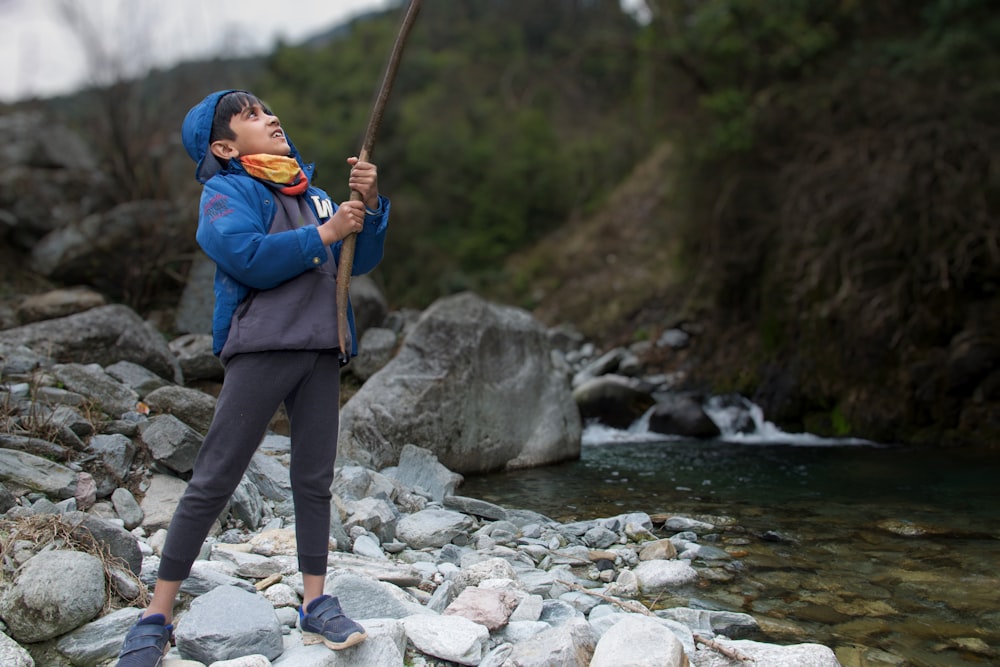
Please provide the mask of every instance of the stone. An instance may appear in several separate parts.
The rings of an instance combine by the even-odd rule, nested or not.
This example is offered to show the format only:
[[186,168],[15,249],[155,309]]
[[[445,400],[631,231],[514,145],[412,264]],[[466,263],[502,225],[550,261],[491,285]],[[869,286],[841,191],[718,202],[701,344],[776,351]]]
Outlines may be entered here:
[[220,586],[194,599],[189,608],[178,620],[175,630],[175,636],[178,650],[183,658],[198,660],[206,664],[253,654],[261,654],[271,661],[283,653],[281,629],[272,606],[261,596],[233,586]]
[[196,389],[172,385],[168,385],[155,390],[146,395],[144,401],[154,413],[169,413],[202,435],[207,432],[214,415],[216,399],[211,395]]
[[202,435],[173,415],[169,414],[162,414],[154,417],[140,428],[140,437],[156,460],[177,473],[187,473],[191,472],[203,439]]
[[391,475],[404,486],[410,488],[422,488],[430,494],[430,498],[436,502],[442,502],[445,496],[452,495],[457,487],[463,480],[462,476],[452,472],[438,461],[437,456],[430,450],[410,444],[405,444],[400,452],[398,465],[393,469]]
[[444,615],[455,615],[463,617],[485,627],[492,632],[506,624],[508,619],[518,603],[518,597],[509,590],[498,590],[475,587],[467,587],[458,596],[443,612]]
[[408,544],[411,548],[418,549],[433,547],[440,547],[450,542],[458,536],[469,531],[474,524],[473,520],[463,514],[447,510],[427,509],[403,517],[397,525],[396,537]]
[[427,308],[405,338],[399,352],[344,405],[341,412],[341,454],[352,461],[380,470],[397,463],[404,444],[411,444],[431,450],[449,470],[462,474],[521,468],[578,458],[581,444],[582,420],[572,397],[564,369],[554,364],[543,326],[527,311],[488,302],[468,292],[441,298]]
[[431,656],[463,665],[479,665],[488,650],[489,631],[483,626],[460,616],[430,615],[416,615],[406,617],[401,620],[409,641],[420,651]]
[[698,577],[697,572],[687,561],[675,560],[666,561],[657,560],[642,562],[633,569],[639,588],[644,595],[656,594],[674,588],[695,582]]
[[54,550],[40,552],[21,567],[12,585],[7,587],[0,596],[0,616],[6,624],[10,635],[19,642],[34,643],[60,636],[95,618],[100,612],[106,600],[103,564],[97,557],[82,552]]
[[133,606],[111,612],[60,637],[56,643],[57,650],[75,665],[93,665],[115,658],[120,650],[122,642],[129,629],[136,621],[142,610]]
[[144,517],[141,525],[146,531],[151,533],[168,527],[177,504],[187,486],[186,482],[174,476],[162,474],[155,474],[151,476],[149,486],[140,504]]
[[633,667],[686,667],[687,663],[684,647],[672,632],[655,619],[637,615],[628,615],[606,631],[597,644],[589,667],[618,667],[622,665]]
[[551,628],[515,645],[509,660],[520,667],[549,667],[553,665],[589,665],[595,649],[596,642],[589,624],[583,618],[576,618],[558,627]]

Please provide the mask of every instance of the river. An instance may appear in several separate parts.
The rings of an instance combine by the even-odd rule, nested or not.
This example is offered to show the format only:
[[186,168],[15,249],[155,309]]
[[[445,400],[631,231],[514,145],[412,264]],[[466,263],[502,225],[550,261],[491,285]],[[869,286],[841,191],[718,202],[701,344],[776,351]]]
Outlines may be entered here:
[[642,511],[654,516],[677,514],[705,520],[721,527],[713,539],[732,556],[727,579],[711,581],[683,599],[663,600],[659,603],[741,611],[753,615],[762,624],[761,640],[782,644],[814,641],[834,648],[845,667],[946,667],[1000,665],[1000,452],[959,449],[916,450],[853,440],[827,440],[807,434],[784,434],[755,413],[752,431],[727,434],[728,416],[717,411],[711,415],[724,429],[723,437],[709,442],[668,439],[645,431],[642,421],[625,432],[590,424],[585,430],[581,457],[578,461],[529,470],[467,478],[458,492],[509,507],[531,509],[563,522]]

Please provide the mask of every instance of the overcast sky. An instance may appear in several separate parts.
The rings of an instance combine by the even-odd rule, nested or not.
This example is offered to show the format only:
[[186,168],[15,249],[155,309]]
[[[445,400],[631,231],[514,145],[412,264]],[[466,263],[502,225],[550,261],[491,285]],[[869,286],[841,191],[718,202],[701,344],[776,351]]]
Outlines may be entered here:
[[[106,51],[110,62],[138,71],[218,54],[243,55],[269,51],[279,38],[292,43],[325,30],[361,12],[398,5],[398,0],[170,0],[0,0],[0,101],[9,102],[34,96],[43,97],[70,92],[92,82],[97,67],[92,58],[100,50]],[[81,11],[84,24],[66,19],[58,7],[66,4]],[[84,47],[85,37],[100,47]]]

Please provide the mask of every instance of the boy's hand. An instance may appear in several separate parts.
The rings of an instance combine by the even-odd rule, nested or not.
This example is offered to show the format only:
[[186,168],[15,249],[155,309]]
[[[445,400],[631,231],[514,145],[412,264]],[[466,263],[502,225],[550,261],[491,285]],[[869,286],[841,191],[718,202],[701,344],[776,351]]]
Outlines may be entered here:
[[370,209],[375,210],[379,207],[377,177],[377,167],[373,163],[360,161],[357,157],[351,157],[346,160],[352,167],[349,178],[349,188],[360,193],[365,204]]
[[360,201],[349,201],[341,202],[335,214],[318,227],[321,239],[325,245],[330,245],[345,238],[351,234],[362,231],[365,215],[364,203]]

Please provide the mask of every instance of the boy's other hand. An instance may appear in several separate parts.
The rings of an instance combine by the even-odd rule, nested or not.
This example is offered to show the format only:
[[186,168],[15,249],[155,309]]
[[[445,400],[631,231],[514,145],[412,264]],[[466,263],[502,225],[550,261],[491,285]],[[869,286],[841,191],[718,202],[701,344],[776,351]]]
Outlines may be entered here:
[[365,204],[361,201],[349,201],[341,202],[333,216],[318,227],[321,239],[325,245],[330,245],[345,238],[351,234],[362,231],[365,215]]
[[373,163],[361,161],[356,157],[349,157],[346,162],[352,167],[349,178],[349,186],[351,190],[359,192],[366,206],[373,210],[377,210],[379,203],[378,199],[377,168]]

